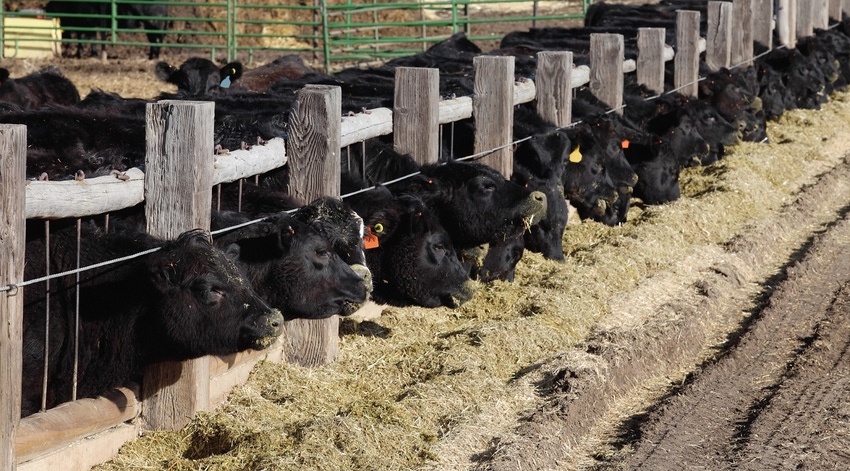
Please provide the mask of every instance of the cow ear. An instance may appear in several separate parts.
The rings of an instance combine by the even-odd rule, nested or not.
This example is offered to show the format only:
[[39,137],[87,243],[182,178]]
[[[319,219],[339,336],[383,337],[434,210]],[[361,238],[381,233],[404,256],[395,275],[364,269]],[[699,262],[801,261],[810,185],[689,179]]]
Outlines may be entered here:
[[178,70],[166,62],[162,61],[156,64],[155,69],[155,76],[159,79],[165,82],[171,82],[172,75]]
[[241,77],[243,70],[241,62],[231,62],[221,68],[220,74],[222,80],[229,78],[231,82],[232,82]]
[[10,74],[8,70],[4,68],[0,68],[0,85],[4,82],[9,78]]
[[149,263],[149,268],[152,282],[156,288],[162,291],[166,291],[170,288],[179,285],[180,278],[176,263],[165,256],[156,256],[160,253],[154,253]]

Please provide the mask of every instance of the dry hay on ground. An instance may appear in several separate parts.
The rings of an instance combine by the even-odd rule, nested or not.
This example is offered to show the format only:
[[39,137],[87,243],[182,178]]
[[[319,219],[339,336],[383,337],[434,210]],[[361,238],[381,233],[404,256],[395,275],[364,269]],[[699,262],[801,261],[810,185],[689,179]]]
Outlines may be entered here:
[[[516,283],[497,282],[481,287],[473,300],[459,309],[388,308],[379,319],[343,321],[340,355],[335,363],[312,369],[268,363],[258,365],[247,384],[235,388],[227,402],[216,411],[202,413],[180,432],[153,432],[125,446],[117,458],[95,470],[156,469],[182,470],[209,469],[350,469],[355,470],[468,469],[521,439],[523,421],[547,400],[546,380],[565,365],[590,376],[602,374],[605,366],[582,354],[584,341],[607,330],[640,339],[646,323],[678,323],[676,310],[643,312],[641,306],[653,306],[670,293],[660,282],[657,290],[643,289],[656,279],[674,286],[679,275],[698,268],[700,257],[711,257],[749,227],[773,218],[821,173],[836,165],[850,142],[848,96],[840,93],[821,111],[792,111],[768,126],[771,144],[742,144],[716,165],[688,170],[682,175],[684,198],[668,205],[635,208],[626,224],[611,228],[593,222],[569,226],[564,237],[567,261],[562,265],[528,253],[519,264]],[[650,401],[682,378],[694,364],[684,360],[678,374],[647,380],[643,400]],[[701,346],[701,358],[707,358],[736,320],[703,326],[707,344]],[[640,407],[640,403],[614,406],[605,419],[615,421]],[[579,455],[593,452],[593,444],[573,450],[576,467],[588,462]],[[617,304],[625,298],[629,309]]]

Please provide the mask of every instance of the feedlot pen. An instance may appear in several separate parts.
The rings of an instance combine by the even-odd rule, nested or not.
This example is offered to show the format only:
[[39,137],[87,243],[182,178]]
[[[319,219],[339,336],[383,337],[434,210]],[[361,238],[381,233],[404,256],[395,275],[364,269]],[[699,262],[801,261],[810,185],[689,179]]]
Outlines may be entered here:
[[[89,47],[109,46],[108,54],[114,54],[117,48],[128,48],[140,57],[151,44],[144,34],[159,30],[128,28],[127,22],[144,19],[162,20],[167,24],[162,47],[175,52],[206,54],[230,61],[239,59],[251,63],[256,53],[261,55],[300,52],[328,71],[347,63],[379,61],[420,52],[458,32],[465,32],[472,41],[498,40],[506,32],[531,26],[562,25],[565,19],[582,19],[591,0],[497,0],[392,2],[373,0],[313,0],[312,5],[288,4],[266,1],[183,2],[151,1],[143,4],[169,7],[167,16],[145,17],[117,13],[117,5],[131,2],[95,0],[89,4],[103,4],[104,13],[99,15],[67,13],[48,14],[44,12],[45,2],[22,2],[14,12],[0,9],[0,58],[10,58],[52,55],[59,40],[66,53],[75,53],[78,43],[84,45],[87,55]],[[62,34],[60,39],[53,21],[58,21]],[[80,19],[99,20],[80,26]]]
[[[515,102],[531,101],[534,97],[534,84],[516,84],[516,90],[511,90],[517,93],[514,98]],[[132,390],[121,394],[127,394],[119,399],[123,401],[132,405],[127,409],[132,409],[125,412],[125,416],[118,418],[121,420],[126,420],[133,417],[137,414],[140,404],[134,402],[135,400],[134,393]],[[209,368],[211,375],[212,375],[233,366],[236,362],[231,359],[226,360],[212,360],[213,364]],[[2,270],[2,277],[0,277],[0,286],[6,285],[7,280],[14,280],[15,277],[11,277],[7,278],[7,274],[5,267],[0,266],[0,270]],[[136,427],[133,426],[124,428],[126,429],[122,432],[124,437],[132,437],[137,431]],[[345,143],[345,139],[353,140],[350,137],[353,133],[352,129],[346,128],[343,133],[341,141]],[[11,204],[8,208],[4,208],[4,215],[8,214],[11,215],[16,211],[20,212],[21,208],[16,206],[13,211]],[[9,305],[13,304],[16,300],[14,296],[10,296],[4,293],[4,302],[9,302]],[[401,316],[390,314],[390,320],[385,321],[388,325],[399,320]],[[0,351],[0,367],[4,368],[8,365],[4,365],[6,352]],[[627,69],[623,64],[618,64],[624,67],[619,72],[634,70],[635,64],[631,63]],[[379,358],[373,363],[369,363],[372,365],[376,365],[380,368],[385,366],[382,360]],[[351,357],[355,355],[354,351],[349,351],[343,360],[351,362]],[[6,180],[2,180],[3,186],[9,187],[13,183],[10,177],[8,181]],[[69,429],[76,426],[80,423],[73,421],[69,421],[63,425],[70,425]],[[581,70],[584,76],[583,80],[586,81],[589,74],[586,68]],[[474,335],[485,334],[482,336],[486,337],[487,332],[470,332],[469,335]],[[6,310],[8,306],[0,304],[0,308],[2,308],[4,317],[8,311]],[[15,450],[2,450],[7,453],[6,456],[12,455],[14,457]],[[535,313],[534,311],[540,309],[531,305],[529,315]],[[294,376],[296,375],[296,371],[300,372],[301,370],[292,369],[288,373]],[[377,119],[379,114],[383,114],[383,110],[381,113],[373,113],[371,117],[373,119]],[[447,343],[453,341],[452,337],[447,337],[442,340]],[[8,437],[4,430],[0,430],[0,437]],[[423,368],[428,369],[429,365],[424,364],[420,366],[420,372]],[[10,422],[6,422],[0,421],[0,425],[6,427]],[[351,339],[350,341],[355,342],[359,341],[363,343],[364,339]],[[649,210],[647,213],[648,214],[647,218],[649,219],[653,216]],[[471,109],[471,105],[464,108],[464,112],[459,114],[465,113],[467,109]],[[10,142],[6,144],[11,148],[16,147]],[[358,116],[364,120],[370,117],[365,116]],[[7,202],[11,200],[11,198],[4,198],[3,201]],[[0,258],[0,262],[9,261],[4,258]],[[292,381],[297,382],[301,378],[293,378]],[[522,359],[522,362],[529,361],[528,357]],[[3,177],[9,177],[9,174],[0,174]],[[364,374],[368,375],[373,374],[365,370]],[[29,426],[32,423],[27,423],[31,431],[34,427]],[[210,399],[210,403],[214,403],[218,401]],[[280,402],[286,402],[289,400],[285,398]],[[453,419],[449,417],[446,418],[447,422]],[[71,417],[80,417],[82,414],[74,416],[68,416]],[[53,439],[56,439],[58,434],[54,434]],[[527,324],[523,322],[521,326],[527,326]],[[5,229],[4,227],[2,232],[1,230],[0,234],[4,233]],[[367,137],[360,136],[360,139],[364,139]],[[5,167],[0,167],[4,169],[2,173],[5,173]],[[0,334],[4,334],[6,333],[0,330]],[[311,373],[304,373],[307,377]],[[319,376],[323,373],[318,373],[315,375]],[[574,78],[574,83],[579,79]],[[441,123],[443,113],[441,111]],[[523,318],[528,317],[524,313]],[[361,325],[360,329],[367,328],[362,326]],[[399,335],[405,335],[402,331]],[[0,394],[8,392],[6,391],[2,391]],[[3,377],[5,382],[6,375],[4,375]],[[518,364],[520,359],[516,359]],[[682,204],[691,204],[686,202]],[[27,467],[24,464],[22,468]],[[399,314],[397,310],[395,314]],[[4,155],[8,153],[5,151]],[[692,202],[698,200],[694,199]],[[404,329],[399,328],[400,331]],[[0,263],[1,266],[4,263]],[[366,335],[362,336],[366,338]],[[306,383],[306,377],[305,379],[305,385]],[[90,412],[88,415],[92,415]],[[461,318],[462,314],[460,314]],[[13,422],[14,418],[12,418]]]

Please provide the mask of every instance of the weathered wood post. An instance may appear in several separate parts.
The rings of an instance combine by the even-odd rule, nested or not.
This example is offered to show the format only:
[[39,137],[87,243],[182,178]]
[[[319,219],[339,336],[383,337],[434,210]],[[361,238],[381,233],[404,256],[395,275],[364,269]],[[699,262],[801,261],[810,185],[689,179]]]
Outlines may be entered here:
[[674,88],[684,95],[698,96],[698,88],[699,32],[700,13],[695,11],[677,10],[676,53],[674,60]]
[[431,68],[420,68],[400,67],[395,70],[395,80],[393,122],[393,131],[394,147],[397,152],[411,154],[415,161],[421,164],[433,163],[439,161],[439,70]]
[[813,8],[814,0],[797,0],[796,13],[795,33],[797,38],[805,38],[813,35],[814,27],[813,19],[814,13]]
[[624,40],[622,34],[592,33],[590,37],[590,77],[589,88],[594,95],[620,114],[624,114],[622,108],[624,79],[623,72],[624,50]]
[[[513,139],[513,103],[515,58],[511,56],[478,56],[473,59],[474,75],[473,117],[475,124],[474,152],[478,153],[508,145]],[[482,162],[494,168],[507,178],[511,177],[513,165],[513,150],[509,147],[504,147],[480,159]]]
[[724,67],[729,67],[732,63],[732,3],[720,1],[708,1],[707,20],[708,29],[707,30],[705,60],[706,64],[710,70],[717,70]]
[[842,0],[828,0],[829,5],[828,17],[836,21],[841,21],[842,15]]
[[537,99],[537,112],[543,118],[560,127],[570,124],[571,120],[572,94],[571,83],[573,60],[573,53],[568,51],[542,51],[537,53],[537,71],[536,75]]
[[[213,138],[214,102],[161,101],[147,105],[146,114],[145,213],[148,233],[164,239],[173,239],[185,231],[197,228],[209,230],[214,163]],[[209,357],[203,357],[183,362],[165,362],[151,366],[145,371],[142,389],[143,409],[142,415],[149,429],[174,430],[185,426],[196,413],[209,408]]]
[[[0,287],[19,284],[24,281],[25,231],[25,207],[26,125],[1,124],[0,129],[0,248]],[[0,462],[0,469],[14,471],[16,467],[15,437],[21,415],[22,335],[23,311],[23,288],[12,288],[0,292],[0,386]]]
[[665,72],[665,62],[664,58],[665,38],[666,30],[663,28],[639,28],[637,37],[639,53],[636,65],[636,76],[638,83],[660,94],[664,92]]
[[830,9],[830,0],[815,0],[813,7],[813,27],[816,29],[827,29],[829,25]]
[[[298,94],[291,117],[288,153],[291,176],[287,192],[307,204],[320,196],[339,196],[341,181],[340,173],[341,99],[341,89],[335,86],[319,85],[306,85]],[[304,366],[314,366],[332,362],[339,353],[339,315],[323,319],[293,319],[285,323],[285,352],[287,361]]]
[[733,22],[732,47],[732,65],[751,65],[753,56],[753,25],[752,0],[733,0]]
[[753,41],[762,45],[768,50],[772,49],[773,45],[773,9],[774,5],[773,0],[753,0],[752,6],[753,18]]
[[796,0],[777,0],[776,15],[776,30],[779,44],[791,48],[795,47],[796,40],[795,29],[796,21],[795,17],[796,5]]

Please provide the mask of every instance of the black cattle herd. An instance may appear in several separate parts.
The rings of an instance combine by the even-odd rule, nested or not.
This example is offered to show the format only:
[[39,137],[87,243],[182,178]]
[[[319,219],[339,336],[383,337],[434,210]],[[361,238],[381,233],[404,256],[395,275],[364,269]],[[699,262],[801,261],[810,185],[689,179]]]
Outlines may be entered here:
[[[91,396],[136,377],[144,365],[157,361],[264,348],[281,332],[283,320],[351,314],[370,298],[388,304],[457,307],[473,297],[477,283],[513,279],[514,268],[526,249],[553,260],[564,260],[562,244],[570,202],[580,217],[613,226],[626,221],[631,203],[659,204],[679,199],[678,173],[685,167],[712,164],[739,141],[766,141],[765,123],[792,108],[818,109],[832,91],[845,89],[850,72],[850,19],[799,40],[796,49],[757,47],[753,66],[702,72],[698,97],[649,91],[627,75],[623,114],[613,113],[586,88],[577,89],[573,103],[574,125],[560,128],[538,117],[532,103],[515,107],[514,168],[510,180],[481,163],[454,159],[472,153],[474,123],[456,122],[451,133],[443,132],[440,163],[419,165],[381,138],[351,147],[342,163],[342,193],[352,197],[299,202],[284,193],[287,167],[258,178],[258,183],[224,187],[221,208],[211,216],[214,230],[260,218],[260,222],[214,236],[193,231],[169,242],[145,236],[139,210],[131,208],[114,216],[108,230],[87,219],[82,224],[81,265],[161,246],[159,251],[137,260],[80,274],[80,326],[75,337],[76,282],[71,275],[25,289],[23,416],[70,399],[73,364],[78,363],[77,397]],[[309,82],[341,86],[344,114],[392,104],[395,67],[438,67],[442,96],[472,96],[472,59],[485,53],[460,33],[417,55],[392,60],[383,66],[325,74],[306,67],[297,56],[287,55],[265,66],[245,71],[239,62],[219,66],[202,58],[191,59],[176,67],[160,61],[154,75],[178,89],[159,98],[215,101],[215,146],[221,152],[287,136],[287,124],[295,93]],[[145,163],[145,101],[93,90],[83,98],[58,69],[51,67],[16,79],[0,68],[0,122],[27,124],[27,178],[56,180],[114,174]],[[592,5],[584,27],[534,29],[505,35],[500,48],[485,54],[515,56],[517,78],[534,78],[536,51],[572,50],[576,64],[588,64],[589,34],[610,31],[624,35],[627,57],[633,57],[638,26],[662,26],[675,32],[675,9],[705,9],[705,2],[667,0],[652,6]],[[28,221],[26,279],[75,267],[76,223],[53,222],[49,245],[34,221]],[[71,346],[79,339],[77,359]],[[231,203],[240,198],[241,211]]]

